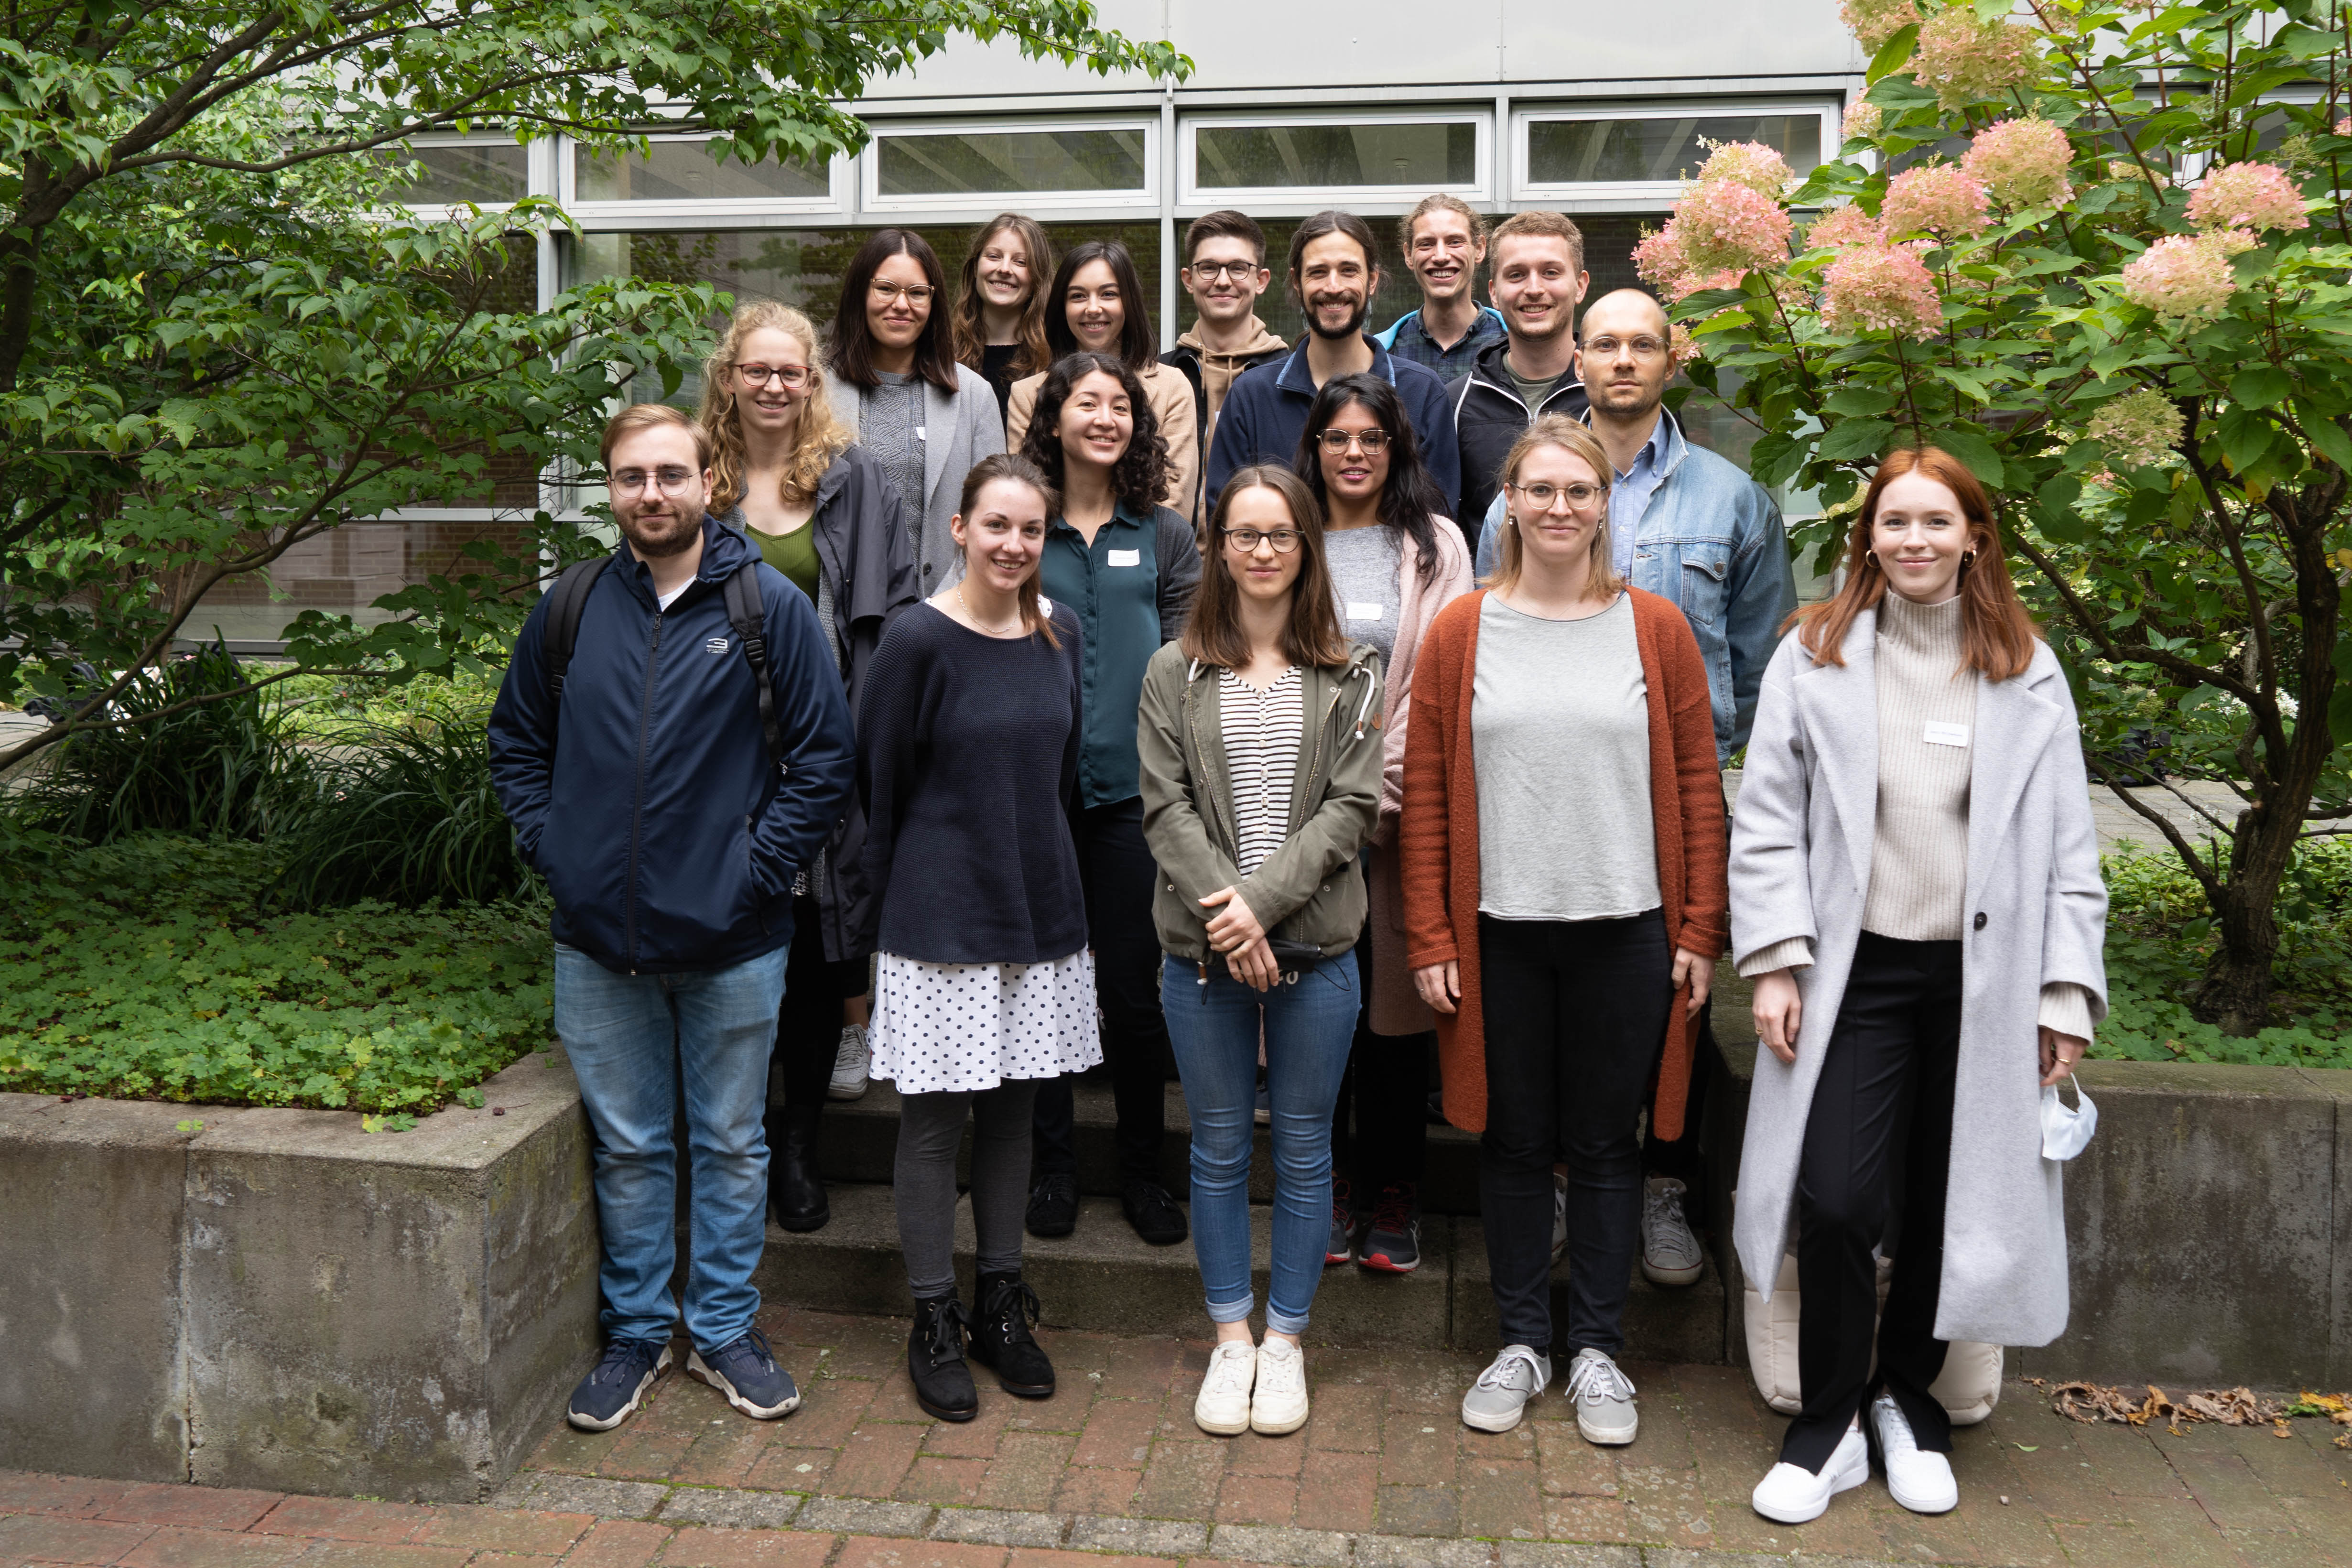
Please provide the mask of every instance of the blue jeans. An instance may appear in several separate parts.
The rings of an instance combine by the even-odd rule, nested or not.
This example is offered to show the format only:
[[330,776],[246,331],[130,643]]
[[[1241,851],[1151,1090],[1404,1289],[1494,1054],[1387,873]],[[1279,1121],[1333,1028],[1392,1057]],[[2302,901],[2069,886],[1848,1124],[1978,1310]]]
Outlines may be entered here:
[[667,1341],[677,1319],[669,1287],[676,1270],[677,1082],[682,1076],[691,1169],[690,1254],[684,1303],[686,1330],[698,1349],[715,1352],[751,1328],[761,1300],[751,1280],[764,1244],[768,1157],[763,1124],[770,1057],[783,990],[786,948],[716,970],[633,976],[613,972],[575,948],[558,944],[554,984],[554,1017],[595,1134],[594,1181],[601,1236],[602,1322],[609,1338]]
[[1171,956],[1162,965],[1162,1006],[1192,1122],[1190,1212],[1209,1315],[1216,1322],[1244,1322],[1254,1310],[1248,1184],[1253,1147],[1256,1061],[1263,1012],[1276,1181],[1266,1327],[1287,1333],[1302,1333],[1323,1270],[1332,1196],[1330,1124],[1360,1005],[1356,958],[1352,950],[1260,993],[1215,968],[1203,986],[1196,964]]

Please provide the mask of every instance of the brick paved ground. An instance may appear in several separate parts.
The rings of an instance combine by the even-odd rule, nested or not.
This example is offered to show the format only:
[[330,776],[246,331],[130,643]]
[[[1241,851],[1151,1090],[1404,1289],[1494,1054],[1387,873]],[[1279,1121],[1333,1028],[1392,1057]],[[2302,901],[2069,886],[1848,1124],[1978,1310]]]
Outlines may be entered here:
[[2182,1435],[2065,1423],[2015,1385],[1990,1422],[1959,1434],[1960,1509],[1933,1521],[1895,1509],[1876,1479],[1809,1527],[1774,1527],[1752,1515],[1744,1500],[1774,1452],[1779,1425],[1735,1368],[1638,1366],[1643,1435],[1613,1453],[1584,1445],[1555,1397],[1518,1431],[1496,1437],[1463,1429],[1455,1407],[1475,1362],[1386,1352],[1310,1351],[1314,1419],[1290,1438],[1205,1438],[1189,1419],[1206,1343],[1063,1333],[1045,1336],[1062,1374],[1054,1400],[1017,1402],[983,1379],[981,1418],[962,1427],[929,1422],[913,1404],[903,1369],[904,1322],[773,1311],[765,1322],[808,1396],[801,1410],[777,1424],[744,1421],[712,1391],[673,1372],[627,1427],[602,1437],[555,1429],[491,1507],[435,1507],[0,1473],[0,1564],[62,1563],[152,1568],[1132,1568],[1238,1563],[1452,1568],[1728,1568],[1763,1554],[1822,1562],[2200,1568],[2228,1564],[2352,1564],[2352,1459],[2323,1422],[2295,1421],[2290,1437],[2204,1427]]

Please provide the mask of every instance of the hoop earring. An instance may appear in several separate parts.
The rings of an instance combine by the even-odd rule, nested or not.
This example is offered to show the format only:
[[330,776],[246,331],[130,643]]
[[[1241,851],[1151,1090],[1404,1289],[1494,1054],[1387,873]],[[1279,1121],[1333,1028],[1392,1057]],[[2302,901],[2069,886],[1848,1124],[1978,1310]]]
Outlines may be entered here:
[[1961,564],[1961,570],[1966,570],[1972,566],[1978,552],[1970,550],[1964,553]]
[[1866,570],[1880,570],[1874,552],[1866,550],[1864,563]]

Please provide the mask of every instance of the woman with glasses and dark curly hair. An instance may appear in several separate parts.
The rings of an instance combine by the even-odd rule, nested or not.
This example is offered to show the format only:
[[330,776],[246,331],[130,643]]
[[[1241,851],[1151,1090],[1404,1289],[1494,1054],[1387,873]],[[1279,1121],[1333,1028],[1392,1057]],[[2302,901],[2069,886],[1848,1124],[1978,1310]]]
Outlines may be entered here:
[[[1165,491],[1169,455],[1135,370],[1112,354],[1081,351],[1056,361],[1038,386],[1022,451],[1048,476],[1062,503],[1048,527],[1041,580],[1045,594],[1077,615],[1083,651],[1084,725],[1074,826],[1117,1109],[1117,1141],[1125,1218],[1147,1242],[1167,1246],[1186,1239],[1187,1219],[1160,1182],[1168,1038],[1159,1002],[1160,945],[1150,915],[1157,871],[1143,836],[1137,745],[1138,708],[1147,662],[1181,632],[1202,570],[1192,526],[1157,500]],[[1036,1111],[1037,1148],[1026,1224],[1040,1238],[1068,1235],[1077,1219],[1072,1097],[1066,1079],[1042,1086]]]

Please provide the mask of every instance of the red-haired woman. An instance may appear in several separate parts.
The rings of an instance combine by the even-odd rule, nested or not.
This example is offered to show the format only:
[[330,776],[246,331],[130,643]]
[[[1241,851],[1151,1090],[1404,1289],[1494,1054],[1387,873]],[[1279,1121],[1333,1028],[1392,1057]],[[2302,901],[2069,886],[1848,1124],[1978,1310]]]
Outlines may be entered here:
[[[1735,1239],[1744,1269],[1769,1295],[1796,1212],[1802,1407],[1752,1502],[1761,1515],[1789,1524],[1819,1517],[1837,1491],[1863,1484],[1876,1446],[1896,1502],[1927,1514],[1955,1507],[1948,1416],[1930,1393],[1951,1340],[2045,1345],[2063,1331],[2069,1312],[2060,1164],[2042,1155],[2039,1093],[2068,1074],[2105,1009],[2102,950],[2105,905],[2075,713],[2063,670],[2018,603],[1986,491],[1965,465],[1939,449],[1916,448],[1887,457],[1864,497],[1838,593],[1800,615],[1767,669],[1734,819],[1729,880],[1738,971],[1753,979],[1759,1052],[1743,1153]],[[1890,1291],[1876,1329],[1874,1249],[1886,1231],[1901,1150],[1902,1220]]]

